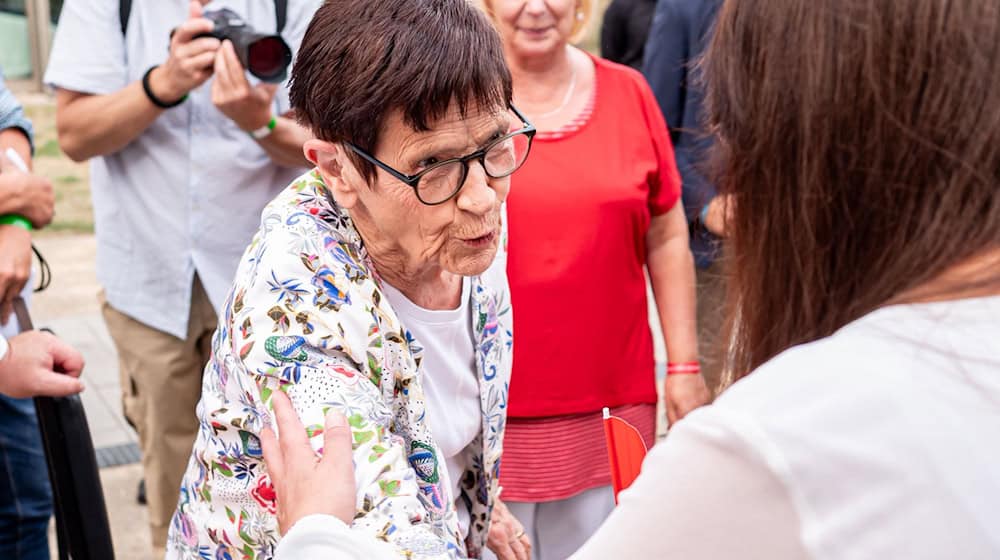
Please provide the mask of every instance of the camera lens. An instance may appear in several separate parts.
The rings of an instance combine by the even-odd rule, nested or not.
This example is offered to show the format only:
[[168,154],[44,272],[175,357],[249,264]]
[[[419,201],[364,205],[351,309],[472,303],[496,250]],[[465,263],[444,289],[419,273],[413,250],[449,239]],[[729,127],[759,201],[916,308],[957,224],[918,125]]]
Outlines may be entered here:
[[276,77],[282,74],[290,59],[290,54],[284,42],[279,37],[266,37],[253,42],[248,48],[248,71],[264,80]]

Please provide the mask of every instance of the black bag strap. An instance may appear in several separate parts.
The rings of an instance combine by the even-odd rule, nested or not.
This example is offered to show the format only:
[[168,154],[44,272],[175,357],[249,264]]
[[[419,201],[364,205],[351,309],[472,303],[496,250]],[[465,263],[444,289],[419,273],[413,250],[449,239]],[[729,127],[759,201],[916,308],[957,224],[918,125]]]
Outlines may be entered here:
[[120,26],[122,34],[125,35],[127,30],[132,4],[132,0],[120,0],[119,4],[119,14]]
[[287,19],[287,12],[288,0],[275,0],[276,28],[276,34],[280,35],[283,31],[286,25]]
[[[288,0],[275,0],[276,30],[276,34],[281,34],[286,26],[287,20],[287,12]],[[127,31],[132,4],[132,0],[119,0],[119,16],[121,32],[124,36]]]

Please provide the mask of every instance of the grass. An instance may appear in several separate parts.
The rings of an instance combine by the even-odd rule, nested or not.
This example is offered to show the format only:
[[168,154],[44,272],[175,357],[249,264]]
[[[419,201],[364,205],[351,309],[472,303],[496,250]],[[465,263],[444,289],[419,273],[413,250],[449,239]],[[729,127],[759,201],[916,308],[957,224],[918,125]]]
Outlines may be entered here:
[[56,199],[54,220],[48,227],[40,231],[39,235],[59,233],[90,233],[94,232],[93,215],[89,185],[89,172],[87,164],[74,162],[60,151],[56,132],[54,103],[49,97],[39,101],[39,96],[32,96],[25,108],[28,117],[32,120],[35,131],[35,142],[34,167],[36,172],[52,180]]

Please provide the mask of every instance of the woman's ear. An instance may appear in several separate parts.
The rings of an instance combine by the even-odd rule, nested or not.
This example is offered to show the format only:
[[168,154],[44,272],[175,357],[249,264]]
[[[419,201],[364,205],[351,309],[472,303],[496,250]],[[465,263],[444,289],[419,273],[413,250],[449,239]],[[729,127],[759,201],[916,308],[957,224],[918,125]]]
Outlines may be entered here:
[[354,185],[355,181],[350,180],[353,171],[353,167],[346,157],[342,146],[338,143],[334,143],[312,138],[304,144],[303,151],[306,158],[315,165],[338,205],[343,208],[348,209],[354,206],[357,202],[357,191]]

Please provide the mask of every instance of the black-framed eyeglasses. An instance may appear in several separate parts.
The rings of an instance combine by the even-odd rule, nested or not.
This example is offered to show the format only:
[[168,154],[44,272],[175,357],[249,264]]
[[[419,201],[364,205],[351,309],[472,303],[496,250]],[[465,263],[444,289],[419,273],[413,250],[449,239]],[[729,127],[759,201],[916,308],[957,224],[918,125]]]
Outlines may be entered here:
[[350,142],[344,142],[351,150],[370,163],[377,166],[413,189],[419,201],[426,205],[438,205],[446,202],[456,195],[463,187],[469,171],[469,161],[478,160],[489,177],[497,179],[509,176],[522,166],[527,158],[536,129],[515,106],[509,105],[510,109],[522,122],[523,128],[508,133],[492,141],[481,149],[465,156],[434,163],[414,175],[404,174]]

